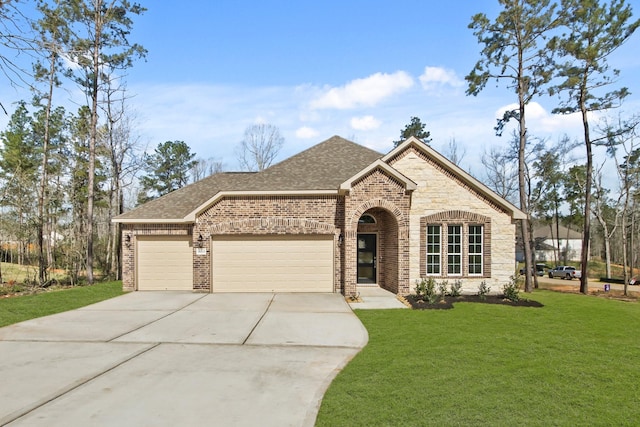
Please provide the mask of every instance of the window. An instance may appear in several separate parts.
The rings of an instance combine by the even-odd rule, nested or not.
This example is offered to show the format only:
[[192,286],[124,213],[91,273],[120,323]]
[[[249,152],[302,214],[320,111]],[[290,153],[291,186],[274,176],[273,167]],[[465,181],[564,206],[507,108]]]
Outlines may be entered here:
[[420,217],[420,277],[433,276],[444,278],[450,277],[457,279],[485,277],[491,277],[491,218],[480,214],[462,211],[444,211]]
[[469,225],[468,230],[468,261],[469,275],[482,275],[483,271],[482,267],[483,265],[483,227],[479,225]]
[[441,227],[437,225],[427,225],[426,246],[427,250],[426,261],[426,270],[428,275],[439,275],[441,272]]
[[358,222],[361,224],[375,224],[376,222],[374,217],[370,215],[366,214],[365,214],[360,217]]
[[460,225],[448,225],[448,234],[447,238],[448,242],[447,249],[447,266],[448,274],[453,275],[458,275],[462,274],[462,234]]

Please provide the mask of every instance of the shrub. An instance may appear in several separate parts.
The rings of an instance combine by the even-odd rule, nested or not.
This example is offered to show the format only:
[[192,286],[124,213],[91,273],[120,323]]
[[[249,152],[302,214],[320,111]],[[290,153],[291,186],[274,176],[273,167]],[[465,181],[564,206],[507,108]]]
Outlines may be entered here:
[[453,297],[457,297],[461,295],[462,281],[458,279],[456,280],[455,280],[451,286],[450,291],[450,295]]
[[448,285],[448,281],[444,280],[437,284],[438,294],[438,298],[441,302],[442,301],[444,300],[447,294]]
[[511,301],[515,302],[519,301],[519,286],[518,281],[516,276],[512,275],[510,278],[510,282],[503,286],[503,292],[505,297]]
[[478,289],[478,294],[477,294],[480,298],[481,300],[485,300],[491,289],[487,284],[486,281],[482,281],[479,286]]
[[437,297],[435,289],[436,287],[436,281],[432,278],[427,279],[423,278],[416,281],[416,285],[415,289],[416,293],[416,299],[424,301],[432,304],[437,301]]

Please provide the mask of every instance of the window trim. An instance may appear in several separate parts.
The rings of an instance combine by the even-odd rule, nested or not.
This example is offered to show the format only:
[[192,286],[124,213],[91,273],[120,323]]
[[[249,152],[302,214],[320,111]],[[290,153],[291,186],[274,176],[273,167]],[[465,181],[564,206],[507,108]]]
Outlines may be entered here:
[[[442,226],[438,224],[429,224],[426,228],[426,253],[425,266],[426,272],[425,276],[440,276],[442,273]],[[430,242],[430,237],[437,237],[438,239],[437,243],[432,241]],[[437,258],[437,262],[429,262],[431,257]],[[437,245],[437,251],[430,252],[430,249],[435,247]],[[430,268],[437,267],[437,271],[433,271],[429,272]],[[434,228],[433,232],[429,234],[430,228]]]
[[[463,263],[464,255],[463,233],[464,227],[460,224],[447,224],[447,243],[446,252],[447,266],[446,270],[447,276],[463,276],[463,272],[466,270]],[[452,261],[453,257],[457,258],[456,262]],[[452,241],[452,237],[457,239],[456,241]],[[457,271],[455,271],[457,267]]]
[[[484,256],[484,229],[483,225],[477,224],[467,224],[467,270],[469,277],[473,276],[482,277],[484,268],[483,256]],[[472,266],[478,266],[479,264],[480,272],[472,272]],[[480,262],[472,262],[471,257],[480,257]],[[476,237],[480,239],[479,243],[475,241],[473,243],[471,237]],[[475,250],[472,253],[472,246],[479,246],[479,251]],[[472,228],[481,230],[478,232],[471,233]]]
[[[420,218],[420,277],[451,278],[491,278],[491,217],[465,211],[445,211]],[[436,226],[441,227],[440,264],[440,273],[427,273],[427,239],[427,231],[429,226]],[[460,242],[461,255],[460,266],[460,273],[449,273],[448,244],[448,226],[460,226],[461,237]],[[469,253],[469,235],[470,227],[479,226],[481,231],[481,253]],[[470,273],[470,259],[471,255],[481,255],[481,273]]]

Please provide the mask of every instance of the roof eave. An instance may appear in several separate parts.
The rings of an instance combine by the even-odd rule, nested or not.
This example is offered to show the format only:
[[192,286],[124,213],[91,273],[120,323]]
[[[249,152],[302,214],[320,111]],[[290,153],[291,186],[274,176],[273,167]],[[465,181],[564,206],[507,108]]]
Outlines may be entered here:
[[378,159],[362,170],[342,183],[339,188],[339,191],[343,194],[347,192],[351,189],[352,183],[362,178],[375,169],[381,169],[405,185],[405,191],[414,191],[417,187],[416,183],[380,159]]
[[257,196],[293,196],[300,195],[298,196],[321,195],[338,195],[338,190],[292,190],[290,191],[221,191],[189,213],[184,219],[188,221],[194,222],[198,216],[212,205],[219,200],[225,197],[239,197],[246,196],[244,197]]
[[466,183],[487,197],[492,201],[506,210],[510,212],[514,220],[523,220],[527,218],[526,214],[514,205],[505,199],[501,197],[488,187],[432,148],[413,135],[392,150],[380,160],[386,162],[410,146],[413,146],[422,151],[428,154],[440,164],[449,169],[457,176]]

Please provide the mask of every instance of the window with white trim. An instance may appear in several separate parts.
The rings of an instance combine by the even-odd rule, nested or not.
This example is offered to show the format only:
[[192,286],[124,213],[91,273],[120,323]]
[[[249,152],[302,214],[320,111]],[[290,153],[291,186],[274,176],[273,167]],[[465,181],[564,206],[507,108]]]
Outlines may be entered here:
[[448,230],[447,237],[447,271],[449,275],[462,275],[462,227],[459,225],[449,225],[447,229]]
[[456,278],[475,277],[491,277],[491,218],[471,212],[459,211],[445,211],[420,218],[420,273],[421,277],[434,276],[443,278],[452,277]]
[[468,267],[469,275],[483,275],[483,227],[480,225],[468,225]]
[[426,233],[426,271],[428,275],[441,275],[441,227],[438,225],[428,225]]

